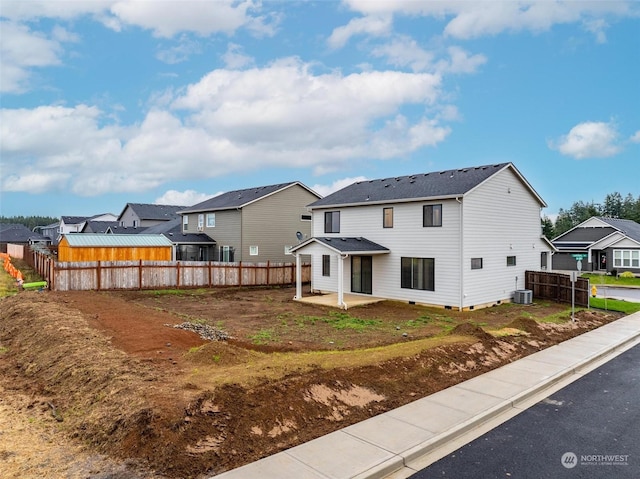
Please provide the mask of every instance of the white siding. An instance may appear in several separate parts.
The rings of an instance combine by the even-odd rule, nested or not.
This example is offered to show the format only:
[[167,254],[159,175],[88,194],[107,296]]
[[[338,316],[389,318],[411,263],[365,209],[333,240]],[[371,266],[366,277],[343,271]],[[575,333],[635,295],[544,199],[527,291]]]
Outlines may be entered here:
[[[463,273],[464,307],[484,304],[498,300],[511,300],[514,289],[523,289],[525,285],[525,270],[540,270],[540,255],[542,251],[551,251],[539,241],[542,234],[540,216],[540,204],[530,191],[510,169],[506,169],[489,178],[487,181],[465,196],[463,210],[464,234]],[[483,268],[479,270],[471,270],[471,258],[483,257]],[[516,256],[516,266],[507,266],[507,256]]]
[[[317,237],[356,237],[361,236],[388,248],[391,252],[387,254],[373,255],[373,281],[372,296],[446,306],[456,306],[459,302],[459,279],[460,265],[458,260],[460,244],[459,239],[459,206],[455,199],[432,202],[398,203],[391,205],[376,205],[344,208],[340,209],[340,233],[334,234],[324,233],[324,212],[339,209],[315,210],[313,218],[313,235]],[[435,258],[435,291],[426,291],[401,288],[401,260],[403,256],[410,257]],[[443,227],[422,227],[423,209],[424,204],[442,204]],[[393,228],[383,228],[383,207],[394,207]],[[344,278],[345,292],[351,291],[350,260],[346,259],[344,266]],[[314,282],[321,272],[321,262],[320,269],[313,268]],[[314,266],[317,259],[314,252]]]
[[[304,251],[304,255],[311,254],[311,271],[312,283],[311,285],[312,291],[325,292],[337,292],[338,288],[338,267],[339,255],[325,247],[317,243],[313,243],[305,247]],[[326,277],[322,275],[322,256],[327,254],[331,256],[330,272],[330,276]]]

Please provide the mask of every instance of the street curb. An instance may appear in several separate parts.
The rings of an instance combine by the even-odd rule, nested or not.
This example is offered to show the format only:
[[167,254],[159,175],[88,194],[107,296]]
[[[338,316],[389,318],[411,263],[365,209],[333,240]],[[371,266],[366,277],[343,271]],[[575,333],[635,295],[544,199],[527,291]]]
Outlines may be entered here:
[[[404,468],[409,468],[408,464],[428,455],[449,442],[455,441],[470,431],[480,427],[508,410],[517,409],[533,397],[572,376],[577,379],[583,375],[582,371],[632,344],[640,339],[640,330],[623,339],[611,346],[606,347],[590,356],[581,360],[532,387],[467,420],[436,436],[398,455],[403,458],[403,467],[381,475],[379,471],[389,469],[380,464],[376,467],[376,471],[370,470],[357,476],[358,479],[384,479],[400,471]],[[397,463],[397,458],[393,458],[385,462],[392,463]],[[552,347],[560,345],[582,336],[580,335]],[[623,321],[631,316],[628,316],[617,321]],[[532,355],[530,355],[519,359],[524,359]]]

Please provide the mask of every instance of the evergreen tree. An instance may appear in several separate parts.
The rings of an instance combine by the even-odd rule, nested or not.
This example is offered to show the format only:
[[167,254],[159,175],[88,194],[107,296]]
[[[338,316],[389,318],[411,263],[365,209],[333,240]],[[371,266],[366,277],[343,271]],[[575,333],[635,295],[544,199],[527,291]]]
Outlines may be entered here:
[[59,221],[59,218],[40,216],[16,216],[10,217],[0,216],[0,224],[21,224],[32,230],[37,226],[45,226]]
[[542,219],[542,231],[544,236],[549,239],[553,239],[555,236],[555,230],[554,225],[550,218],[549,217],[545,215]]

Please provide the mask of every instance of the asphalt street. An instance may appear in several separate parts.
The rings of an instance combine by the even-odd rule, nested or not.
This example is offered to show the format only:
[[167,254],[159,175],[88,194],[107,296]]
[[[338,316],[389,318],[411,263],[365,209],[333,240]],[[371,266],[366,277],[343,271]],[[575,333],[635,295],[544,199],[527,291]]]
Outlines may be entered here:
[[640,288],[619,288],[606,286],[602,285],[597,285],[597,297],[603,298],[605,297],[615,299],[622,299],[627,301],[636,302],[640,302]]
[[413,475],[411,479],[444,478],[480,478],[541,479],[545,478],[618,479],[640,479],[640,345],[637,345],[491,431]]

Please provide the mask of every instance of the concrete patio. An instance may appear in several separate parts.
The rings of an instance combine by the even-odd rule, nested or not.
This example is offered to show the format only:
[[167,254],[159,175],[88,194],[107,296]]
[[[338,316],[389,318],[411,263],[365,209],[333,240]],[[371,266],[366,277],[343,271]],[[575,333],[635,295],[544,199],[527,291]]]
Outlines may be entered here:
[[333,307],[337,308],[346,309],[353,307],[385,301],[385,299],[364,295],[351,294],[347,293],[343,295],[343,300],[346,306],[340,306],[338,303],[338,293],[329,293],[327,294],[318,294],[306,296],[295,300],[300,302]]

